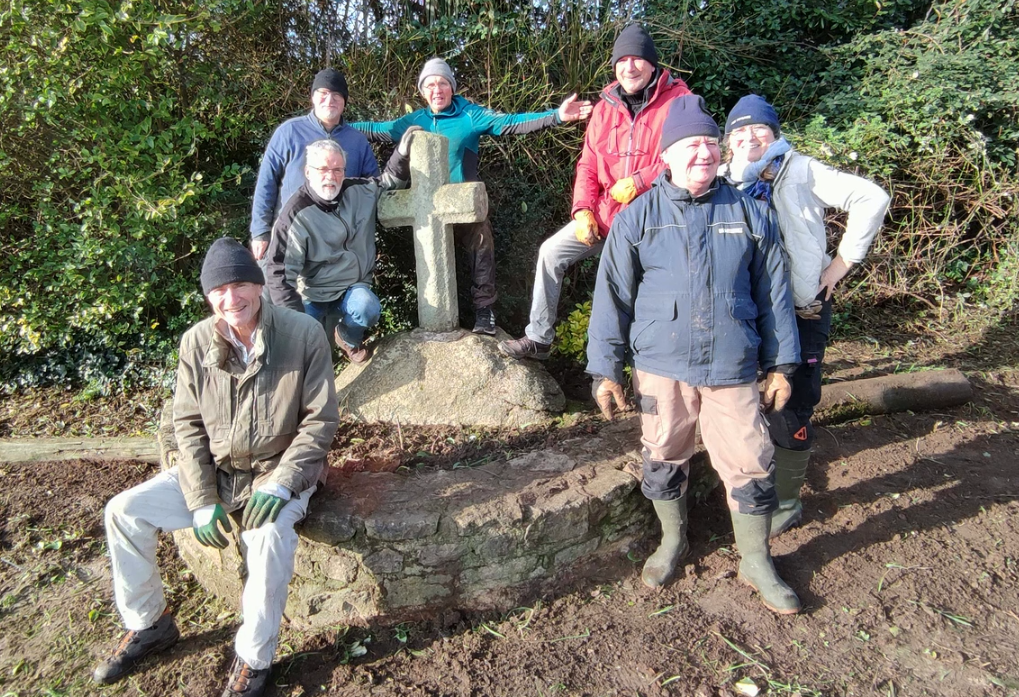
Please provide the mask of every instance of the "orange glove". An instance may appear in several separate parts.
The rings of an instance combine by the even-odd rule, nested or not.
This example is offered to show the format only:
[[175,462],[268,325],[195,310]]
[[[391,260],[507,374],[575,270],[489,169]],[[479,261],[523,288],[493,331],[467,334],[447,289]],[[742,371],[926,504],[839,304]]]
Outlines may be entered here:
[[627,177],[616,181],[609,191],[610,196],[616,201],[622,204],[628,204],[636,197],[638,193],[636,184],[633,177]]
[[574,230],[577,240],[590,247],[597,243],[599,239],[597,222],[592,211],[585,209],[577,211],[574,217]]
[[606,420],[612,421],[614,417],[613,400],[617,409],[622,410],[626,408],[626,401],[624,392],[622,386],[618,383],[607,378],[597,379],[593,386],[593,395],[598,406],[602,414]]
[[791,385],[787,377],[783,374],[776,371],[768,373],[765,377],[764,384],[764,395],[763,400],[766,412],[774,412],[781,411],[787,403],[791,395]]

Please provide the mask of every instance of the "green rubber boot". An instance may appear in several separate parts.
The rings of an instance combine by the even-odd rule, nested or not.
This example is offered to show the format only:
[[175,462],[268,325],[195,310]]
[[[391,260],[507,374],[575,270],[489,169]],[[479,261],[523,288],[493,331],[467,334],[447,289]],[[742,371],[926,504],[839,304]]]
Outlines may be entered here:
[[802,608],[796,593],[777,575],[769,550],[769,536],[771,517],[767,515],[750,515],[733,512],[731,516],[736,541],[741,557],[739,568],[739,578],[756,590],[767,608],[779,614],[795,614]]
[[662,527],[662,538],[659,547],[646,561],[642,573],[642,582],[650,588],[661,588],[673,577],[679,560],[686,555],[689,548],[686,536],[688,516],[687,515],[686,494],[677,499],[665,501],[654,500],[653,505]]
[[800,494],[810,456],[810,451],[794,451],[776,446],[774,458],[775,466],[775,487],[779,500],[778,509],[772,513],[770,538],[774,538],[791,528],[800,524],[802,520],[802,506]]

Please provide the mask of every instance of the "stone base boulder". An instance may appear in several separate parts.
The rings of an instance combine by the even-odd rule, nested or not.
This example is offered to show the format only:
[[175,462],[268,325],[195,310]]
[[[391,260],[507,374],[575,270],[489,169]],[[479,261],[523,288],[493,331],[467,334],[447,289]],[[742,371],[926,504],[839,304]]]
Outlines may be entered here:
[[423,425],[471,425],[495,427],[514,427],[542,421],[562,411],[566,402],[561,389],[539,362],[514,360],[503,356],[497,349],[498,340],[509,338],[503,331],[496,337],[473,334],[464,330],[438,334],[417,329],[384,338],[376,347],[373,358],[365,364],[348,366],[335,381],[342,410],[364,420]]
[[[646,535],[658,531],[651,505],[640,493],[637,480],[622,469],[640,462],[638,419],[632,418],[604,427],[600,433],[481,467],[405,474],[334,472],[325,488],[312,496],[309,516],[298,529],[300,537],[286,613],[291,622],[304,630],[430,617],[446,610],[507,610],[530,603],[576,575],[578,569],[626,564],[627,551]],[[199,546],[189,529],[174,534],[182,556],[203,586],[232,604],[239,602],[245,572],[236,526],[228,547],[223,551]],[[175,451],[163,452],[163,466],[173,466]]]

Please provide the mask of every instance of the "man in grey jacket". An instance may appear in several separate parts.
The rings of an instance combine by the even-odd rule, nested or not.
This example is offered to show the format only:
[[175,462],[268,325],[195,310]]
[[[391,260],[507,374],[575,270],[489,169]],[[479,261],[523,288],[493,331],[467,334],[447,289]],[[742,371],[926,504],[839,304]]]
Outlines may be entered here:
[[787,376],[795,370],[799,355],[792,298],[778,232],[773,216],[764,205],[715,177],[720,163],[719,129],[699,96],[687,95],[673,99],[661,131],[661,157],[667,168],[655,181],[650,190],[617,215],[608,236],[597,279],[589,331],[588,372],[594,376],[595,399],[608,419],[625,401],[621,384],[624,365],[632,362],[634,390],[641,418],[643,451],[643,492],[652,502],[662,526],[662,543],[645,564],[641,579],[651,588],[665,585],[688,550],[686,493],[697,424],[713,465],[724,484],[740,558],[739,576],[759,592],[766,607],[783,615],[799,612],[800,604],[795,592],[776,574],[768,547],[770,515],[777,506],[772,459],[774,452],[762,414],[756,380],[759,367],[766,373],[764,406],[780,410],[791,395]]
[[264,692],[276,647],[298,540],[294,526],[306,516],[310,498],[326,474],[326,458],[339,421],[329,344],[319,325],[308,316],[261,302],[264,277],[251,253],[234,239],[222,238],[212,244],[202,266],[201,285],[214,314],[187,331],[181,339],[172,417],[179,454],[176,466],[114,497],[106,506],[105,519],[116,605],[128,630],[111,656],[93,671],[96,683],[113,683],[131,671],[141,658],[174,645],[181,636],[165,600],[156,557],[158,533],[191,527],[201,545],[225,549],[232,526],[228,514],[241,511],[239,537],[248,571],[241,600],[243,621],[235,640],[235,656],[223,697],[257,697]]
[[381,311],[380,300],[370,289],[376,257],[375,231],[377,201],[384,191],[406,187],[409,180],[409,149],[413,133],[422,129],[415,126],[405,132],[380,178],[346,178],[344,174],[346,153],[334,140],[318,140],[307,146],[305,182],[285,204],[274,226],[268,256],[267,272],[272,303],[307,313],[318,321],[352,362],[361,363],[370,357],[363,343],[364,333],[378,322]]

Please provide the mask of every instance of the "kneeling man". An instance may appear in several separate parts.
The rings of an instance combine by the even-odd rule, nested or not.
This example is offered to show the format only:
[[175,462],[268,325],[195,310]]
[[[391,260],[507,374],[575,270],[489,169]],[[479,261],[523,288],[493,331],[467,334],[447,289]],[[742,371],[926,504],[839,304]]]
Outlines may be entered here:
[[191,527],[199,543],[222,549],[232,528],[228,514],[243,509],[240,537],[248,571],[241,601],[243,621],[235,640],[235,657],[223,697],[256,697],[262,694],[268,679],[291,580],[298,537],[293,527],[306,516],[310,498],[326,474],[325,461],[339,421],[329,344],[319,324],[304,314],[259,302],[265,279],[250,251],[233,239],[220,238],[211,245],[202,267],[201,284],[214,315],[189,329],[182,337],[172,415],[179,454],[178,465],[113,498],[106,507],[105,519],[116,603],[128,631],[111,657],[95,668],[94,681],[110,684],[129,672],[140,658],[176,644],[180,634],[166,604],[156,558],[157,533]]
[[287,201],[275,223],[268,253],[267,273],[272,302],[307,314],[318,320],[352,362],[361,363],[370,357],[363,343],[364,333],[378,322],[381,311],[380,300],[370,289],[376,257],[376,208],[378,199],[386,190],[405,188],[409,181],[409,148],[413,135],[420,127],[406,130],[380,178],[346,178],[344,174],[346,154],[337,142],[327,139],[312,142],[306,149],[305,183]]
[[612,401],[623,405],[623,365],[632,362],[634,390],[641,419],[643,452],[643,494],[652,501],[662,527],[662,543],[643,568],[643,583],[658,588],[669,581],[687,550],[687,483],[697,423],[712,464],[724,484],[740,557],[739,576],[757,590],[768,608],[784,615],[800,611],[798,596],[775,572],[768,544],[771,515],[778,503],[774,485],[773,448],[761,410],[757,381],[758,367],[766,373],[765,406],[781,411],[792,391],[786,376],[794,372],[800,357],[794,310],[777,224],[765,205],[715,177],[720,163],[719,129],[699,96],[685,95],[672,101],[661,131],[661,157],[667,167],[648,191],[615,217],[598,272],[589,331],[588,372],[595,377],[594,394],[605,416],[612,418]]

